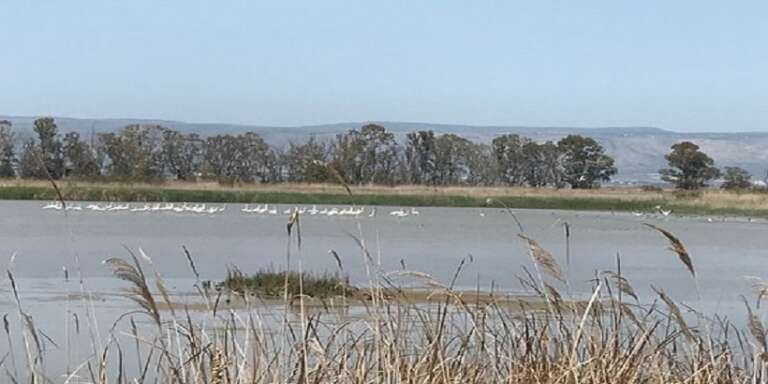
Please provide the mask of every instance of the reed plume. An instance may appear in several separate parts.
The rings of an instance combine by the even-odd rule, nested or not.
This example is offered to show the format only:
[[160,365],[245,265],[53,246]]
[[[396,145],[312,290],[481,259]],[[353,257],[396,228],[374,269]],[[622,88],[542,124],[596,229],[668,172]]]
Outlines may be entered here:
[[519,233],[518,236],[526,241],[528,245],[530,255],[535,262],[550,276],[564,283],[565,279],[560,268],[555,260],[550,253],[543,248],[534,240]]
[[660,227],[647,223],[643,224],[657,231],[667,238],[670,244],[669,248],[672,252],[676,253],[681,261],[687,268],[695,278],[695,272],[691,257],[690,256],[683,244],[679,239],[670,232]]

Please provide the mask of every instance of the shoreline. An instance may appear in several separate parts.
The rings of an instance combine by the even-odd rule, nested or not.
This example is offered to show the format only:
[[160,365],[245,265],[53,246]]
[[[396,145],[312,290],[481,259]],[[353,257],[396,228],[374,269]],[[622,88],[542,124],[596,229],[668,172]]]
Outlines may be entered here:
[[[657,191],[644,191],[639,188],[617,188],[613,187],[591,190],[507,187],[470,187],[450,186],[440,187],[418,186],[352,186],[350,195],[342,185],[324,184],[249,184],[233,186],[224,186],[213,183],[173,182],[158,184],[130,183],[95,183],[60,181],[57,185],[66,201],[127,202],[161,202],[307,204],[389,206],[504,208],[517,209],[547,209],[581,211],[656,212],[658,205],[678,215],[717,216],[732,216],[768,218],[768,194],[755,192],[730,192],[709,189],[687,194],[669,189]],[[13,180],[0,183],[0,200],[59,200],[56,191],[48,181],[31,181]]]

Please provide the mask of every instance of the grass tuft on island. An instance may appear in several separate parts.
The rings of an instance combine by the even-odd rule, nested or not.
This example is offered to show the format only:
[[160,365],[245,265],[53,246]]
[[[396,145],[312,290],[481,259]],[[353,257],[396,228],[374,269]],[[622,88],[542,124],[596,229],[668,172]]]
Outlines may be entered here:
[[237,268],[232,268],[228,270],[226,278],[220,285],[228,290],[239,293],[253,293],[264,298],[282,298],[286,288],[289,298],[301,294],[321,299],[339,296],[343,296],[357,290],[349,284],[348,280],[336,274],[324,273],[320,274],[314,273],[290,271],[262,270],[250,275],[245,274]]
[[[669,189],[607,188],[592,190],[510,187],[422,186],[385,186],[371,185],[351,187],[351,196],[341,185],[327,184],[242,184],[227,186],[209,182],[166,182],[157,184],[108,182],[98,183],[65,181],[58,184],[64,199],[72,201],[169,202],[302,204],[414,206],[510,208],[521,209],[551,209],[593,211],[656,212],[659,205],[680,215],[736,216],[768,218],[768,193],[752,192],[733,192],[711,189],[693,192],[682,192]],[[0,182],[0,200],[58,200],[57,193],[49,183],[42,181],[12,181]]]

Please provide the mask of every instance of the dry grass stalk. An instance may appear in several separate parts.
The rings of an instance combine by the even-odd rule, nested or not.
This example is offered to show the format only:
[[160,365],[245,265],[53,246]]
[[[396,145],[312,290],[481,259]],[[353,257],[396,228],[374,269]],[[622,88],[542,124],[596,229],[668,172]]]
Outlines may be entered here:
[[691,330],[687,324],[679,308],[669,296],[665,293],[663,289],[657,289],[656,287],[652,287],[652,288],[666,305],[672,318],[676,321],[680,328],[680,331],[684,334],[691,340],[695,340],[696,338]]
[[301,249],[301,240],[300,219],[298,211],[294,210],[290,215],[286,226],[289,239],[292,233],[292,229],[295,225],[296,228],[297,240],[297,246]]
[[660,227],[647,223],[643,224],[657,231],[667,238],[670,244],[669,249],[678,255],[678,256],[681,261],[687,268],[695,278],[695,272],[691,257],[690,256],[683,244],[679,239],[670,232]]
[[565,279],[559,266],[550,253],[543,248],[534,240],[519,233],[518,236],[526,241],[529,247],[530,254],[535,263],[541,267],[543,271],[552,277],[564,283]]
[[752,335],[759,344],[762,349],[762,352],[768,352],[768,341],[766,338],[766,332],[764,327],[761,321],[757,315],[753,312],[746,299],[747,298],[742,297],[747,310],[748,329]]
[[122,259],[118,258],[110,258],[104,261],[105,264],[111,267],[114,276],[132,283],[130,299],[137,303],[144,311],[148,315],[153,319],[159,328],[161,324],[160,312],[148,286],[146,280],[144,273],[137,258],[132,255],[134,266]]
[[603,274],[607,276],[614,281],[614,283],[622,293],[629,296],[633,298],[637,301],[639,300],[637,295],[633,288],[627,279],[620,275],[612,271],[604,271]]
[[751,281],[753,290],[755,291],[756,297],[756,304],[757,308],[760,308],[762,298],[768,296],[768,282],[767,282],[761,278],[754,276],[747,276],[747,280]]

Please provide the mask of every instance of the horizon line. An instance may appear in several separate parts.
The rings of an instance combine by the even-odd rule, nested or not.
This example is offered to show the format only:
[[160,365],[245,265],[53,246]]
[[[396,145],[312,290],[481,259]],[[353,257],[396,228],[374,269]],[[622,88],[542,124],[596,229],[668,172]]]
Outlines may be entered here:
[[77,117],[51,114],[29,115],[0,114],[0,119],[36,119],[46,117],[57,119],[114,121],[126,120],[143,121],[162,123],[173,123],[193,125],[254,127],[259,128],[305,128],[340,125],[351,125],[380,124],[386,127],[386,124],[406,124],[440,126],[457,126],[473,128],[518,128],[541,129],[574,129],[587,130],[628,129],[651,129],[668,133],[685,134],[735,134],[739,133],[746,134],[767,134],[768,130],[764,131],[678,131],[651,125],[597,125],[593,126],[577,125],[533,125],[487,124],[456,123],[388,120],[375,120],[343,121],[322,123],[291,125],[282,125],[247,123],[217,122],[206,121],[198,122],[183,120],[146,117]]

